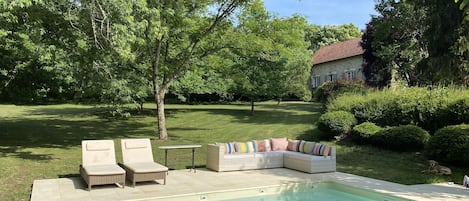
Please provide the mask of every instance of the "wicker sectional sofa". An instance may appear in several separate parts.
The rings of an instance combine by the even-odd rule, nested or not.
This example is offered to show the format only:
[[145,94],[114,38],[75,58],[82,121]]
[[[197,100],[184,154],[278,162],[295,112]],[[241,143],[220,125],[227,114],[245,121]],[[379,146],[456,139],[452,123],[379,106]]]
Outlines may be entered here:
[[229,171],[275,168],[281,168],[283,167],[309,173],[313,173],[332,172],[336,171],[336,148],[327,145],[327,153],[319,155],[319,147],[323,148],[325,147],[321,144],[313,142],[299,141],[289,141],[285,138],[288,144],[280,148],[274,146],[271,140],[263,140],[264,142],[271,143],[272,147],[260,152],[256,148],[256,141],[240,143],[243,145],[253,143],[253,150],[245,149],[241,148],[241,152],[239,146],[230,147],[230,143],[218,143],[208,144],[207,149],[207,168],[218,172]]

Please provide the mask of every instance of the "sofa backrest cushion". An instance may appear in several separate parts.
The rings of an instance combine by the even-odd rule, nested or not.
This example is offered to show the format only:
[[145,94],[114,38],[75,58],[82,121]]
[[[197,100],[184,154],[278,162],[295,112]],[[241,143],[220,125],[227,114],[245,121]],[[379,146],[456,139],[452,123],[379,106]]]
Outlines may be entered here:
[[301,143],[301,141],[299,140],[288,140],[287,150],[290,151],[299,152],[299,147]]
[[319,143],[315,143],[315,145],[313,149],[313,153],[311,154],[315,155],[324,156],[328,156],[330,152],[331,146],[329,145]]
[[249,142],[236,142],[234,143],[235,149],[237,153],[253,153],[254,151],[254,146],[252,141],[247,141]]
[[301,141],[300,144],[299,148],[299,152],[316,155],[321,156],[329,156],[331,147],[330,145],[323,144],[315,142]]
[[236,152],[235,149],[234,143],[232,142],[228,142],[230,143],[223,143],[219,146],[224,146],[225,148],[225,154],[231,154]]
[[299,152],[310,154],[313,154],[313,150],[315,143],[316,142],[302,141],[301,141],[299,149]]
[[273,149],[271,149],[271,145],[270,140],[266,139],[262,140],[254,140],[252,141],[254,146],[254,151],[257,152],[269,152]]
[[283,151],[287,150],[288,143],[287,138],[271,138],[271,145],[272,151]]

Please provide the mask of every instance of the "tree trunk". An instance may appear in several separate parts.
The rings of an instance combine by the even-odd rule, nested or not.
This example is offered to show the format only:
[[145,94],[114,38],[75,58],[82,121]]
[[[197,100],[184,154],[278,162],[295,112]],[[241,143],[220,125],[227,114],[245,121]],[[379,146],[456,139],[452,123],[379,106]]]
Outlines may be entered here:
[[158,79],[159,69],[160,54],[161,50],[162,40],[158,40],[157,43],[156,51],[155,56],[155,60],[152,66],[153,74],[152,73],[153,85],[153,90],[155,101],[157,108],[157,119],[158,123],[159,139],[163,140],[167,140],[168,136],[165,121],[164,100],[165,95],[166,91],[163,85],[161,87]]
[[254,115],[254,99],[251,98],[251,116]]
[[159,139],[162,140],[167,140],[168,138],[165,119],[165,108],[164,103],[165,91],[164,89],[157,92],[159,93],[156,95],[157,99],[157,110],[159,134]]

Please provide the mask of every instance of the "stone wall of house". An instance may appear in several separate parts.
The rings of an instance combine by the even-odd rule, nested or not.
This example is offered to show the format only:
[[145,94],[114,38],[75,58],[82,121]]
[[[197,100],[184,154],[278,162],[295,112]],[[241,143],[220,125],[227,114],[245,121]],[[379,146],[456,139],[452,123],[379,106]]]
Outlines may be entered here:
[[311,84],[310,88],[315,89],[323,83],[327,81],[335,80],[343,78],[350,78],[365,79],[361,68],[363,62],[362,55],[356,56],[324,63],[313,65],[311,75]]

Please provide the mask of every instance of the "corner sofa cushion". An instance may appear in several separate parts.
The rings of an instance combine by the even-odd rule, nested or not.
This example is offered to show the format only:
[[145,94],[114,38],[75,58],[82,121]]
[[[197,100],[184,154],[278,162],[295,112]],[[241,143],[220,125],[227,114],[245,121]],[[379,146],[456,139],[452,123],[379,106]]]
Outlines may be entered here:
[[287,138],[271,138],[272,151],[283,151],[287,150],[288,143]]

